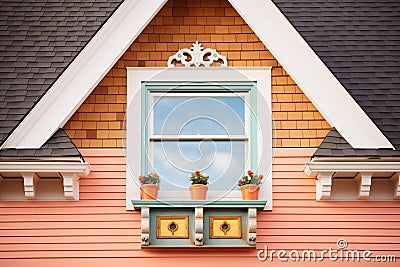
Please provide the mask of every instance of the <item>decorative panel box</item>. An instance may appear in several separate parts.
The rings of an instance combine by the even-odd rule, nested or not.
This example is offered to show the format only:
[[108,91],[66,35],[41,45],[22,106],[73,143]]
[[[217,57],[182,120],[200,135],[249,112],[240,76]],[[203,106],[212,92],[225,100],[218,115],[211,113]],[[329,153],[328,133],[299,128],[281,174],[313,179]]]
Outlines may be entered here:
[[257,209],[263,209],[266,203],[266,200],[214,201],[176,201],[162,202],[155,200],[134,200],[132,202],[136,210],[140,207],[142,216],[141,237],[141,241],[142,247],[185,247],[208,246],[233,247],[256,246],[256,223]]

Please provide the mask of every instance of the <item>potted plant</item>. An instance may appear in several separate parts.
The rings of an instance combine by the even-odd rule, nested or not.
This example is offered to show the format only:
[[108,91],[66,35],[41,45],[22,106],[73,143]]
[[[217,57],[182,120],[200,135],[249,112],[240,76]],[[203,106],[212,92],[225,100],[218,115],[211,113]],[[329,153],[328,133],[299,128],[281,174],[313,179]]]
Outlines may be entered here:
[[263,179],[263,175],[262,174],[258,175],[253,173],[253,171],[249,170],[248,169],[247,175],[243,176],[238,182],[238,184],[241,190],[242,194],[242,199],[247,200],[257,200],[260,188],[261,180]]
[[149,200],[153,200],[157,199],[159,190],[160,178],[158,174],[154,173],[149,173],[148,175],[144,176],[139,176],[139,180],[141,184],[140,191],[141,189],[141,198],[144,199]]
[[195,172],[190,175],[190,180],[192,184],[190,187],[191,199],[194,200],[205,200],[208,189],[208,185],[207,187],[209,177],[205,173],[201,174],[199,170],[196,170]]

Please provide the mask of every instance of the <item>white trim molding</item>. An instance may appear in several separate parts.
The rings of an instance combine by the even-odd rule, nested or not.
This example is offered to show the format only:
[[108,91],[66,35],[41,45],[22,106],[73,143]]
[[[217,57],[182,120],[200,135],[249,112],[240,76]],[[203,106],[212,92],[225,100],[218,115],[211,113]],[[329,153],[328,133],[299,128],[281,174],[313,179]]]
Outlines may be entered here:
[[[316,200],[330,200],[332,194],[333,182],[335,179],[344,178],[340,175],[348,174],[349,178],[353,178],[357,185],[357,200],[368,200],[370,197],[372,186],[372,182],[375,174],[381,180],[380,174],[394,173],[391,177],[387,177],[387,180],[391,181],[393,185],[393,192],[387,192],[387,194],[393,194],[392,198],[396,200],[400,198],[400,187],[399,182],[400,162],[309,162],[305,164],[304,171],[308,176],[316,176],[317,179],[316,184]],[[339,178],[335,178],[336,175]]]
[[[16,173],[23,178],[23,181],[25,198],[29,200],[35,200],[37,195],[37,186],[39,179],[38,173],[56,173],[60,175],[63,181],[64,198],[68,200],[79,200],[79,178],[87,176],[90,172],[90,167],[89,163],[56,162],[0,162],[0,173]],[[4,177],[3,180],[7,180]]]
[[114,13],[57,80],[48,91],[28,114],[3,144],[1,148],[13,148],[38,149],[60,128],[64,125],[123,54],[167,1],[168,0],[129,0],[122,3]]
[[304,171],[308,176],[315,176],[322,172],[370,172],[374,173],[379,172],[400,172],[400,162],[309,162],[305,164]]
[[90,172],[90,167],[89,163],[78,163],[64,162],[66,163],[60,162],[0,162],[0,172],[44,172],[77,173],[80,177],[87,176]]
[[336,128],[339,132],[353,148],[394,148],[393,146],[372,121],[359,106],[316,54],[271,0],[250,0],[246,1],[238,0],[228,0],[283,67],[289,74],[329,123],[331,126]]

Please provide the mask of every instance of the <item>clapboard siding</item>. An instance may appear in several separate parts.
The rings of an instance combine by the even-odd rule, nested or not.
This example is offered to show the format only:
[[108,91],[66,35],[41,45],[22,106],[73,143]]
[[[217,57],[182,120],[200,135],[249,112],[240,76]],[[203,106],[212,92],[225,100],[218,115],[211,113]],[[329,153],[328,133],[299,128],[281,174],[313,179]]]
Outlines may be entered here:
[[[89,176],[80,180],[80,201],[73,202],[61,201],[54,202],[36,201],[0,202],[0,266],[145,266],[161,265],[166,266],[218,266],[256,266],[319,266],[319,262],[281,262],[274,258],[273,262],[260,262],[257,258],[257,250],[253,248],[237,249],[212,249],[206,248],[184,249],[140,249],[140,213],[136,211],[125,211],[125,168],[126,164],[123,150],[88,149],[80,151],[91,165],[92,171]],[[338,238],[346,238],[351,249],[370,249],[376,254],[395,255],[400,259],[400,201],[357,201],[315,202],[315,177],[307,177],[302,170],[305,162],[309,161],[314,149],[276,149],[274,153],[273,170],[273,211],[259,211],[258,222],[258,250],[267,245],[269,249],[300,250],[313,249],[319,252],[330,247],[335,248]],[[353,266],[354,263],[342,262],[335,263],[325,259],[324,266]],[[381,266],[395,266],[395,263],[382,263]]]
[[[315,177],[307,177],[303,171],[304,163],[310,160],[312,150],[300,149],[293,150],[287,149],[275,149],[273,165],[273,203],[274,207],[272,211],[260,213],[258,219],[258,248],[263,248],[266,244],[270,250],[298,250],[313,249],[317,251],[331,248],[336,249],[336,241],[340,238],[345,238],[348,243],[348,249],[371,250],[376,254],[400,256],[400,201],[315,201]],[[381,265],[390,265],[389,262]]]

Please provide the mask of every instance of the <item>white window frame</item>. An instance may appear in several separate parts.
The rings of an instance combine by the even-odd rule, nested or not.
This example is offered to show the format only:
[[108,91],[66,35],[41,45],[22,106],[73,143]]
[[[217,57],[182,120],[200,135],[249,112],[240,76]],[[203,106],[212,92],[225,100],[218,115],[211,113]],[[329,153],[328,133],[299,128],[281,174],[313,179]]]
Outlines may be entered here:
[[[264,174],[265,178],[260,191],[260,199],[267,199],[266,210],[272,209],[272,126],[271,103],[271,67],[249,68],[156,68],[139,68],[129,67],[127,70],[127,87],[126,150],[127,161],[126,186],[126,210],[135,210],[130,200],[135,200],[140,199],[140,190],[137,178],[141,173],[142,167],[143,131],[142,112],[147,112],[144,101],[143,83],[148,82],[172,82],[176,83],[193,82],[255,82],[257,91],[256,110],[257,122],[261,130],[257,132],[258,147],[257,152],[258,172]],[[223,199],[241,199],[240,191],[236,190],[225,195]],[[160,192],[160,198],[167,200],[169,192]],[[208,192],[208,198],[214,198],[213,192]],[[190,192],[185,192],[183,198],[188,198]],[[177,197],[175,193],[170,193],[171,197]],[[216,196],[222,196],[218,192]]]

